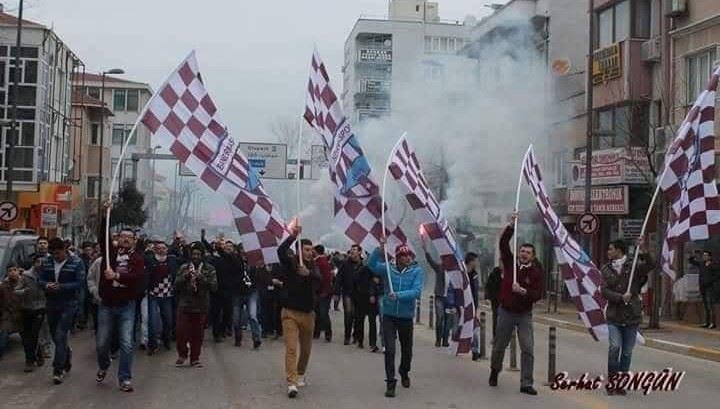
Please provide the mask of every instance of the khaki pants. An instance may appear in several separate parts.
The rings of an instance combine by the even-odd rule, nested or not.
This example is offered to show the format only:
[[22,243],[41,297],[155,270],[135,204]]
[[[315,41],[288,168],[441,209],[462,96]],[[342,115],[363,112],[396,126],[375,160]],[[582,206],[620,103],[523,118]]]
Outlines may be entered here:
[[[304,376],[306,371],[311,351],[314,326],[314,313],[310,312],[306,313],[283,308],[281,314],[283,333],[285,339],[286,349],[286,377],[289,385],[297,385],[299,376]],[[298,359],[298,342],[300,349],[300,354]]]

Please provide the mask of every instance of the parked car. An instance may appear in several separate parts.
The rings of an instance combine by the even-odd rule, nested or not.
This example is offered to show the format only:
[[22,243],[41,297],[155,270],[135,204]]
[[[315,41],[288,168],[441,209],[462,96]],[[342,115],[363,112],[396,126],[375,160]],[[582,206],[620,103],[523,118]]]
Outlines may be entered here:
[[31,257],[36,251],[36,243],[38,236],[34,230],[24,229],[15,229],[7,231],[0,231],[0,280],[4,279],[7,267],[10,263],[17,264],[28,269],[31,264]]

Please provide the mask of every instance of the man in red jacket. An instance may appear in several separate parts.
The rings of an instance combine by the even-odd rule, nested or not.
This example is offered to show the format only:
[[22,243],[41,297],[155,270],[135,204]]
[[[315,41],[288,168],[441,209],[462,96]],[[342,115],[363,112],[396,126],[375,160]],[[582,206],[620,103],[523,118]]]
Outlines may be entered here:
[[118,371],[118,379],[122,392],[133,392],[132,382],[133,336],[136,301],[141,287],[142,276],[144,269],[144,256],[135,249],[135,233],[131,230],[125,229],[120,232],[118,240],[118,246],[109,249],[110,268],[106,268],[106,260],[101,261],[104,271],[99,284],[99,294],[101,302],[98,308],[98,327],[96,333],[96,345],[98,369],[95,382],[103,382],[111,363],[110,352],[113,335],[119,338],[120,351]]
[[521,392],[530,395],[537,395],[537,391],[533,388],[534,344],[533,339],[532,312],[533,304],[542,297],[543,271],[535,259],[535,247],[531,244],[522,244],[519,249],[519,254],[517,260],[517,280],[514,281],[513,269],[516,262],[509,245],[510,240],[514,233],[514,222],[518,215],[515,211],[510,223],[505,229],[500,239],[499,246],[504,273],[502,280],[500,293],[496,333],[494,339],[491,361],[491,372],[489,380],[490,386],[497,386],[499,374],[502,368],[505,351],[516,328],[521,351]]
[[323,331],[327,342],[331,342],[332,338],[332,334],[331,321],[329,315],[330,306],[334,290],[333,281],[333,271],[329,260],[325,253],[325,247],[319,244],[313,247],[316,254],[315,263],[321,275],[320,282],[316,292],[315,309],[315,317],[314,338],[318,339]]

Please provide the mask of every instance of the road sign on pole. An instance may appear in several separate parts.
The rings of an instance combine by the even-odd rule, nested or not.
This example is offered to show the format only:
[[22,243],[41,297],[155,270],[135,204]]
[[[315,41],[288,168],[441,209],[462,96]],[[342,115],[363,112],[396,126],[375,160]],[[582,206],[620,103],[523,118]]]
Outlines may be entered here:
[[261,178],[270,179],[287,179],[287,145],[283,144],[259,143],[239,143],[239,148],[246,156],[251,167],[253,167]]
[[13,202],[8,201],[0,202],[0,221],[10,223],[16,220],[18,215],[18,210],[17,205]]
[[577,221],[577,230],[584,234],[589,235],[593,234],[597,232],[600,224],[599,219],[595,214],[591,213],[585,213],[579,217]]

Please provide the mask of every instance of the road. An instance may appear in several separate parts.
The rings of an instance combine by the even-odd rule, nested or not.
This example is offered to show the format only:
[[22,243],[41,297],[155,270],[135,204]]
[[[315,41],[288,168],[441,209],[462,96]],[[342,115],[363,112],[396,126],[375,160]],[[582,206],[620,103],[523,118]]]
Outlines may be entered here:
[[[487,383],[489,364],[487,360],[473,362],[468,358],[455,358],[433,347],[433,333],[424,326],[416,327],[415,357],[411,374],[413,385],[409,390],[399,387],[396,399],[384,398],[383,356],[351,346],[343,346],[340,338],[332,342],[316,341],[308,374],[309,382],[295,401],[286,397],[283,376],[283,343],[267,340],[259,351],[254,351],[248,346],[234,348],[229,343],[215,344],[207,342],[203,353],[204,369],[174,368],[175,353],[165,352],[152,357],[137,353],[134,368],[135,393],[125,395],[116,388],[114,367],[103,385],[95,385],[94,342],[90,331],[78,334],[71,340],[75,353],[74,369],[61,387],[51,385],[48,367],[31,374],[22,374],[23,360],[18,342],[0,363],[0,407],[17,409],[142,408],[154,409],[303,408],[391,408],[398,409],[434,408],[449,409],[515,408],[533,405],[551,408],[647,408],[710,407],[717,406],[720,364],[641,347],[636,350],[633,368],[639,370],[660,370],[668,366],[687,373],[678,392],[659,392],[644,396],[639,391],[626,397],[607,396],[601,391],[556,392],[541,384],[546,377],[547,327],[535,325],[536,353],[535,377],[539,395],[531,397],[519,393],[519,372],[503,371],[498,388],[490,388]],[[558,330],[558,369],[576,376],[584,372],[603,374],[606,364],[606,346],[581,333]],[[342,328],[340,313],[334,312],[334,327],[339,334]]]

